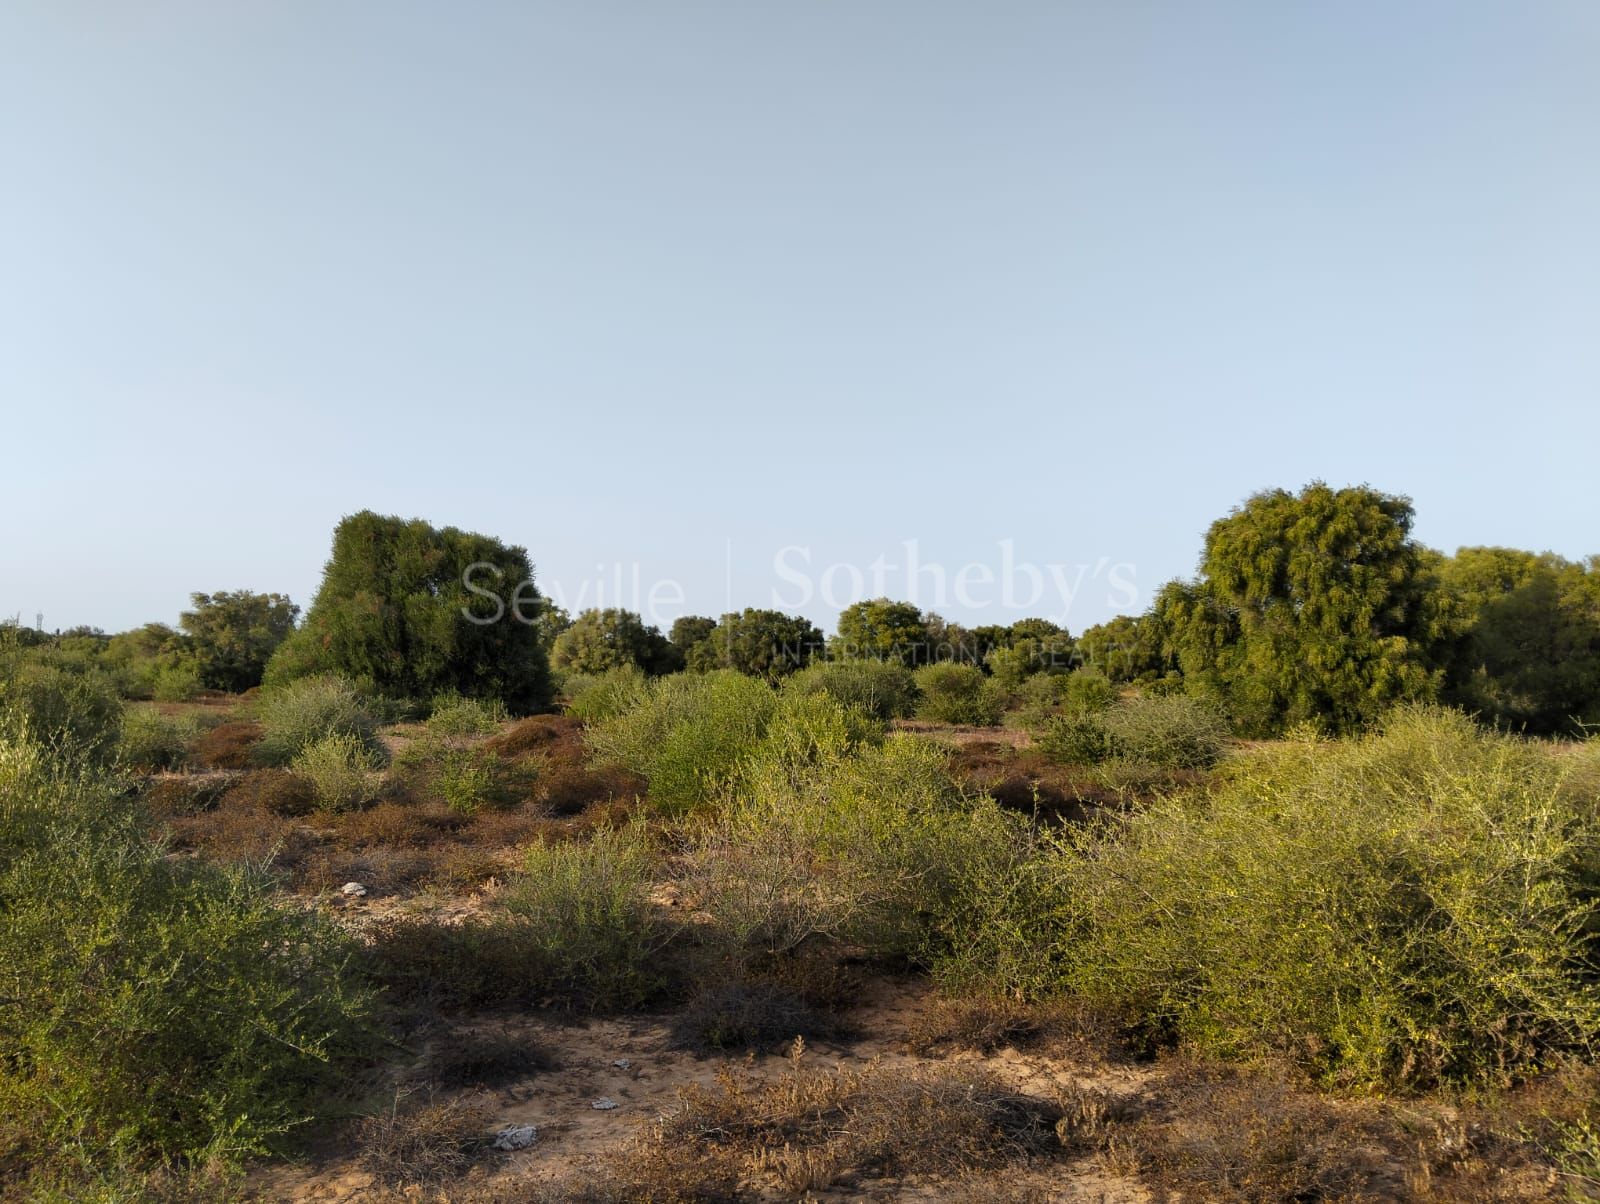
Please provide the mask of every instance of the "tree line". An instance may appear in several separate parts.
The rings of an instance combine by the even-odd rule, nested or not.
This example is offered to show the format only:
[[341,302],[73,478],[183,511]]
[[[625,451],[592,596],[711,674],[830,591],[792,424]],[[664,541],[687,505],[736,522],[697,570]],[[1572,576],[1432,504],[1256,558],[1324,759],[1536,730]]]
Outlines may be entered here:
[[[527,550],[488,536],[364,511],[340,522],[319,590],[303,620],[287,596],[239,591],[195,594],[177,629],[155,623],[111,637],[85,628],[48,638],[11,623],[14,642],[50,645],[61,663],[105,671],[128,697],[182,698],[201,688],[236,692],[330,671],[379,696],[426,699],[444,693],[498,700],[517,713],[549,707],[564,675],[593,675],[629,666],[650,675],[732,669],[773,683],[818,661],[878,660],[915,668],[950,660],[976,665],[1006,692],[1039,674],[1085,673],[1150,692],[1189,694],[1222,710],[1241,734],[1269,737],[1308,723],[1333,734],[1361,729],[1399,701],[1438,701],[1470,711],[1489,724],[1536,734],[1575,733],[1600,722],[1600,556],[1574,562],[1548,552],[1469,546],[1447,556],[1416,541],[1411,500],[1364,486],[1337,489],[1315,481],[1297,493],[1276,489],[1255,494],[1208,528],[1196,576],[1163,586],[1146,614],[1118,617],[1074,635],[1046,618],[967,627],[892,598],[867,599],[844,609],[831,636],[805,618],[763,608],[677,619],[666,633],[624,608],[591,609],[572,617],[537,592]],[[522,584],[520,622],[467,582],[470,569],[487,565],[496,580]]]

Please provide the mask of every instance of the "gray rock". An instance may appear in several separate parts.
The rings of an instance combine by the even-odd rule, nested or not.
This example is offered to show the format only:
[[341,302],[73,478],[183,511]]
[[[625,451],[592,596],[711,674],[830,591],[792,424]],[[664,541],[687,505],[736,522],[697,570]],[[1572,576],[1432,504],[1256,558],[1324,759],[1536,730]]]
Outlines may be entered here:
[[524,1149],[533,1145],[537,1139],[537,1128],[533,1125],[509,1125],[497,1131],[493,1139],[493,1148],[504,1151],[515,1151]]

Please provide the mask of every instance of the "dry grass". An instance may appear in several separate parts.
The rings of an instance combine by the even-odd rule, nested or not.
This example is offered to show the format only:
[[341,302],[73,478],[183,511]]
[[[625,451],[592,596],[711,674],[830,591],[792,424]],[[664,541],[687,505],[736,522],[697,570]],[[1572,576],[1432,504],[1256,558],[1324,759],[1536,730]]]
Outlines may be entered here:
[[1111,1167],[1141,1176],[1161,1197],[1269,1204],[1291,1200],[1509,1202],[1551,1199],[1553,1178],[1545,1161],[1528,1138],[1529,1113],[1503,1114],[1504,1127],[1497,1127],[1477,1108],[1416,1101],[1389,1102],[1334,1098],[1306,1087],[1284,1071],[1178,1060],[1153,1093],[1153,1105],[1129,1123],[1125,1119],[1097,1137]]
[[752,1198],[762,1188],[789,1193],[868,1190],[874,1181],[908,1175],[948,1179],[1055,1158],[1062,1150],[1055,1126],[1065,1113],[1055,1104],[1018,1093],[984,1074],[966,1069],[890,1068],[874,1062],[863,1069],[814,1070],[804,1065],[798,1041],[789,1072],[767,1081],[749,1071],[725,1070],[714,1089],[693,1085],[680,1092],[680,1105],[634,1146],[613,1157],[582,1182],[563,1185],[564,1198],[577,1201],[688,1200],[715,1201]]
[[1062,1002],[1024,1002],[1011,997],[984,995],[936,998],[917,1014],[908,1031],[909,1046],[918,1053],[931,1054],[968,1050],[987,1055],[1006,1048],[1024,1049],[1078,1043],[1112,1044],[1106,1021]]
[[455,1096],[440,1100],[431,1098],[415,1103],[398,1099],[389,1112],[366,1118],[357,1126],[360,1165],[381,1183],[392,1187],[437,1184],[464,1174],[486,1143],[491,1112],[485,1102],[473,1096]]

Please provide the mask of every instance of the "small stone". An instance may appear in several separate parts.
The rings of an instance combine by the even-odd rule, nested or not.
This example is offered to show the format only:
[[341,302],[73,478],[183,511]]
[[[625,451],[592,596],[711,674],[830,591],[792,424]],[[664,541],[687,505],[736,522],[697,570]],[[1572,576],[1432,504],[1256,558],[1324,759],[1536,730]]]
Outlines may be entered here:
[[348,897],[356,898],[365,896],[368,892],[367,888],[359,882],[351,881],[344,884],[341,888],[341,893]]
[[493,1139],[493,1148],[505,1151],[516,1151],[530,1147],[537,1140],[537,1128],[533,1125],[509,1125],[497,1131]]
[[619,1058],[612,1062],[612,1067],[622,1070],[627,1070],[631,1068],[631,1063],[629,1059],[623,1058]]
[[603,1097],[597,1099],[592,1102],[591,1107],[596,1110],[612,1110],[618,1107],[617,1102],[607,1097]]

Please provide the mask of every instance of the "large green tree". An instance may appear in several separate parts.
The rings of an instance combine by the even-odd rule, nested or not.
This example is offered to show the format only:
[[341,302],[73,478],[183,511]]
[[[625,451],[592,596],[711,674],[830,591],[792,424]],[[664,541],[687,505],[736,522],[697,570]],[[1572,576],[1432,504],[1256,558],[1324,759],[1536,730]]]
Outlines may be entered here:
[[428,698],[444,692],[501,700],[514,711],[526,712],[547,706],[550,694],[548,660],[538,627],[543,608],[526,551],[489,536],[364,511],[344,519],[335,530],[332,555],[305,621],[280,647],[267,668],[267,685],[318,672],[340,672],[363,688],[396,697]]
[[682,668],[682,655],[655,626],[647,625],[638,613],[618,608],[584,610],[555,640],[552,656],[555,667],[572,672],[594,674],[625,666],[634,666],[650,674],[663,674]]
[[835,635],[829,644],[829,654],[835,659],[870,659],[895,662],[911,666],[929,663],[931,642],[926,618],[918,607],[910,603],[878,598],[855,603],[843,610],[838,619]]
[[1260,493],[1209,528],[1197,581],[1170,583],[1160,594],[1153,614],[1168,651],[1180,661],[1188,689],[1223,705],[1243,732],[1269,736],[1301,721],[1316,721],[1335,733],[1359,728],[1400,700],[1432,697],[1440,680],[1434,652],[1442,630],[1442,611],[1433,589],[1432,556],[1411,538],[1413,512],[1410,500],[1363,486],[1337,489],[1316,481],[1296,495],[1279,489]]
[[241,590],[191,594],[192,609],[180,615],[180,625],[188,636],[202,682],[207,688],[238,692],[259,685],[272,654],[291,632],[300,609],[285,595]]
[[1450,648],[1445,698],[1499,725],[1541,734],[1577,730],[1600,722],[1600,556],[1579,564],[1557,556],[1496,547],[1470,547],[1441,562],[1438,575],[1457,622],[1457,634]]
[[777,680],[807,666],[822,653],[824,635],[807,619],[774,610],[747,608],[741,612],[725,614],[712,631],[693,645],[688,655],[688,667],[695,670],[730,669],[769,680]]

